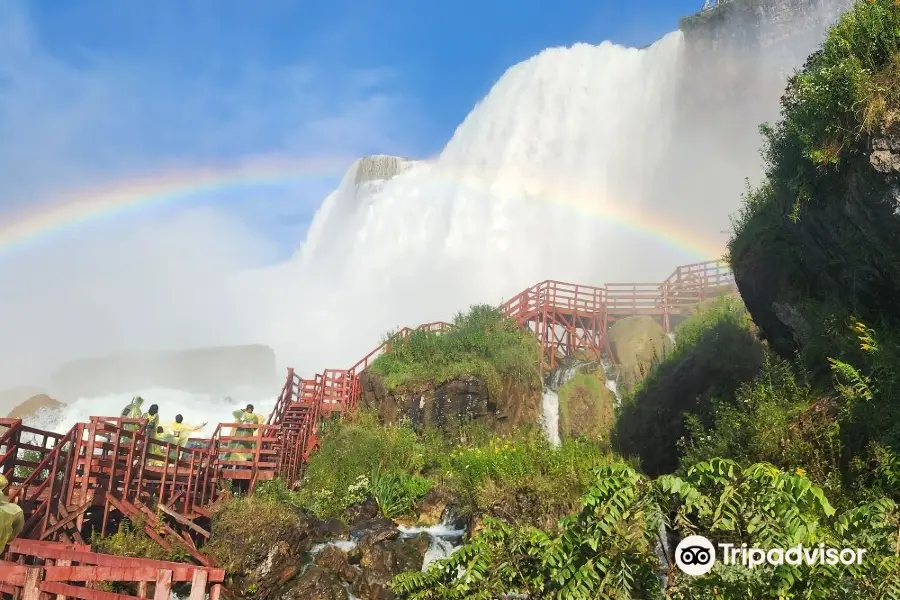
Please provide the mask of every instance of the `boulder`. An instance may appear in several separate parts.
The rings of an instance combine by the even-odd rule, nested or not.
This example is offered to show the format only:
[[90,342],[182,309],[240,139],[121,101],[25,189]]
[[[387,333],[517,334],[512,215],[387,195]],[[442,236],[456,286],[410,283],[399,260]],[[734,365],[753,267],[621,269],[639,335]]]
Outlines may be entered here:
[[415,524],[425,526],[432,526],[440,523],[448,506],[448,498],[437,488],[433,488],[416,504],[416,514],[419,515]]
[[266,501],[252,497],[244,498],[239,497],[224,503],[214,515],[212,523],[212,536],[203,549],[232,577],[231,591],[234,596],[264,600],[279,597],[286,590],[295,587],[291,584],[301,572],[304,564],[308,562],[308,553],[312,546],[330,538],[329,528],[325,524],[306,512],[276,502]]
[[615,396],[606,386],[605,373],[601,370],[594,373],[580,373],[558,390],[560,418],[560,428],[563,438],[571,439],[583,437],[606,443],[610,442],[615,421]]
[[317,566],[313,566],[300,576],[288,592],[281,596],[282,600],[343,600],[347,599],[347,593],[338,576],[330,570]]
[[474,422],[482,422],[498,433],[505,433],[520,425],[535,425],[540,417],[541,391],[536,385],[534,389],[525,389],[517,382],[505,382],[496,397],[492,397],[487,384],[482,378],[475,376],[459,376],[439,384],[430,383],[413,387],[400,387],[394,390],[389,390],[378,374],[367,371],[361,376],[362,406],[377,413],[382,423],[393,424],[406,417],[418,428],[433,426],[451,433],[458,424]]
[[430,544],[430,536],[424,532],[412,538],[377,539],[373,537],[368,537],[360,541],[361,560],[360,565],[362,572],[356,583],[351,589],[362,600],[392,600],[396,597],[389,584],[394,576],[405,571],[417,571],[421,569],[425,555]]
[[655,361],[661,360],[672,347],[672,343],[663,327],[651,316],[635,316],[617,320],[608,331],[608,337],[613,354],[619,367],[622,382],[629,386],[644,378]]
[[350,565],[347,553],[335,546],[326,546],[316,557],[315,564],[335,574],[343,581],[350,583],[355,582],[359,575],[359,571]]
[[365,500],[350,506],[344,513],[346,519],[352,526],[362,522],[376,518],[379,514],[379,508],[377,502],[369,495]]

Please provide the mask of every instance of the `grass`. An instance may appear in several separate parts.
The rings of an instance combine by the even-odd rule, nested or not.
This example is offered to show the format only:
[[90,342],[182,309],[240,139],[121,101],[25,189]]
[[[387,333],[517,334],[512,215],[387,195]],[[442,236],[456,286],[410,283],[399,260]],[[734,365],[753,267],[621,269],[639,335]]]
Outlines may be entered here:
[[144,531],[145,523],[137,518],[134,522],[127,520],[122,521],[116,533],[105,536],[93,535],[90,542],[93,549],[98,552],[128,557],[153,559],[154,560],[182,560],[186,558],[185,554],[179,551],[167,552],[163,549]]
[[388,389],[428,384],[439,384],[460,376],[479,376],[486,382],[490,393],[496,397],[500,394],[504,380],[514,380],[529,387],[540,386],[540,345],[532,334],[520,328],[515,321],[502,315],[497,309],[485,305],[474,306],[466,313],[457,314],[449,331],[441,334],[415,330],[409,337],[393,339],[389,350],[374,361],[370,371],[381,376]]
[[558,517],[570,511],[589,481],[592,468],[608,461],[608,446],[584,439],[568,440],[555,450],[536,430],[521,430],[500,438],[483,426],[473,425],[466,430],[464,443],[451,443],[439,432],[433,430],[416,433],[409,424],[381,426],[371,414],[361,413],[355,420],[340,423],[326,434],[320,450],[311,457],[299,492],[288,491],[278,482],[263,484],[260,493],[265,498],[308,509],[321,518],[343,518],[346,508],[370,495],[375,498],[384,513],[391,518],[414,516],[416,503],[434,488],[455,502],[462,511],[472,515],[499,513],[513,520],[554,523]]

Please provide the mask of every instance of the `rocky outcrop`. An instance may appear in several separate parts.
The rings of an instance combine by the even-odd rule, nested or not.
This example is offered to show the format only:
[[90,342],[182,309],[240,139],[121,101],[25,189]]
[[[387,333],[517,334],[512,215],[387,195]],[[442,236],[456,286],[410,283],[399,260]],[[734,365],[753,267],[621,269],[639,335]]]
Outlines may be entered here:
[[[429,534],[401,529],[396,522],[383,516],[374,500],[370,497],[350,507],[344,515],[345,521],[322,521],[307,512],[282,503],[250,497],[233,499],[225,503],[214,516],[211,539],[203,549],[229,573],[228,597],[261,600],[343,600],[354,596],[362,600],[392,600],[396,598],[389,583],[398,573],[420,570],[432,540]],[[445,499],[439,494],[431,494],[419,503],[417,523],[430,521],[437,512],[446,510]],[[466,522],[453,523],[463,530]]]
[[477,376],[461,376],[439,384],[426,384],[415,387],[406,387],[389,390],[379,375],[368,371],[363,374],[361,383],[362,391],[361,404],[368,409],[375,411],[384,423],[396,423],[407,417],[417,427],[434,426],[448,432],[461,423],[474,422],[484,422],[496,432],[507,432],[520,425],[533,425],[537,423],[540,413],[540,390],[525,389],[515,382],[506,382],[495,399],[491,394],[485,381]]
[[872,162],[890,168],[889,149],[877,158],[864,156],[846,168],[842,181],[833,180],[811,201],[804,204],[801,218],[793,222],[787,218],[794,201],[787,193],[778,193],[770,206],[754,215],[734,244],[732,263],[738,287],[749,311],[771,345],[784,358],[794,358],[798,350],[809,348],[811,364],[824,364],[824,356],[818,356],[809,341],[827,333],[829,316],[846,319],[851,315],[869,324],[900,324],[900,219],[898,215],[897,178],[877,171]]
[[[27,420],[33,417],[44,409],[51,410],[62,408],[65,404],[43,393],[33,394],[32,390],[28,390],[22,388],[18,390],[11,390],[0,395],[5,399],[22,398],[22,394],[28,394],[27,399],[23,401],[16,400],[17,403],[9,412],[6,417]],[[3,402],[4,405],[8,403]]]
[[354,178],[354,183],[358,185],[363,183],[375,181],[387,181],[407,170],[417,162],[410,159],[387,155],[373,155],[361,159],[356,163]]
[[649,370],[653,362],[663,359],[671,348],[672,344],[663,328],[652,316],[635,316],[618,320],[612,325],[607,334],[613,354],[619,367],[621,380],[627,385],[631,385],[643,378]]
[[272,388],[278,384],[275,354],[270,347],[259,345],[215,347],[190,350],[124,355],[76,360],[65,364],[52,375],[53,388],[63,390],[67,397],[84,397],[158,387],[177,389],[198,393],[227,394],[240,387]]

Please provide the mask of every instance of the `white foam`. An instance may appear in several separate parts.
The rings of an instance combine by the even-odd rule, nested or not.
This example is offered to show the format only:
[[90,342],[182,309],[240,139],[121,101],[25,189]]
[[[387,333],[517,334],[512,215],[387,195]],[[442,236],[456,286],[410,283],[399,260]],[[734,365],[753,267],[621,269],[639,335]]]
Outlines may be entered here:
[[176,414],[182,414],[186,423],[193,425],[208,424],[204,429],[192,435],[199,437],[211,434],[219,422],[233,422],[232,411],[252,403],[256,413],[268,416],[275,403],[276,396],[275,392],[245,391],[240,395],[234,394],[228,402],[224,397],[166,389],[136,390],[134,394],[112,394],[98,397],[78,398],[57,410],[42,410],[26,421],[28,425],[61,433],[68,431],[75,422],[87,422],[90,416],[119,416],[135,394],[144,398],[144,410],[154,403],[159,406],[160,421],[173,421]]

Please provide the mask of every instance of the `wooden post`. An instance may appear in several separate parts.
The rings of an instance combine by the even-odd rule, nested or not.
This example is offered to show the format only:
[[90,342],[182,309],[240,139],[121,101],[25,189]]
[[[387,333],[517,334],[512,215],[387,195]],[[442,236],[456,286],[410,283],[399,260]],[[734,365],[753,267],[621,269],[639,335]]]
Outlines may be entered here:
[[204,569],[196,569],[193,573],[189,600],[205,600],[206,594],[206,589],[208,576],[208,572]]
[[144,581],[140,581],[142,582],[138,582],[137,591],[137,596],[141,598],[147,598],[148,582]]
[[[64,559],[60,559],[56,561],[56,566],[71,566],[71,560]],[[55,595],[55,600],[67,600],[64,594],[60,594]]]
[[22,600],[41,600],[41,594],[40,585],[43,578],[43,568],[39,567],[31,567],[26,570],[26,574],[23,593]]
[[158,574],[155,585],[153,600],[169,600],[171,595],[171,586],[173,574],[171,570],[161,569]]
[[209,600],[220,600],[221,594],[221,584],[217,583],[210,586],[209,596]]

